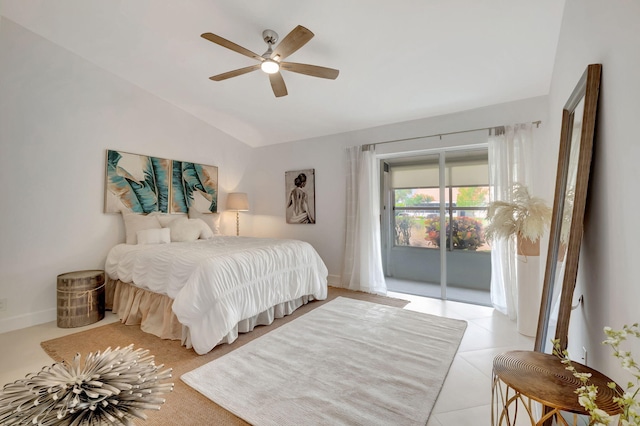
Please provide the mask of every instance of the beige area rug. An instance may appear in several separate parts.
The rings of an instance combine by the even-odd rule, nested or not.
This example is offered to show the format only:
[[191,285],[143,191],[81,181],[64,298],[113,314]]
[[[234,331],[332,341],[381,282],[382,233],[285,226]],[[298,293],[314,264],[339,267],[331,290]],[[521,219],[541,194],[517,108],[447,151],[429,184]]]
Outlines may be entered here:
[[115,323],[40,343],[46,353],[56,361],[71,360],[76,353],[80,353],[84,358],[89,352],[102,351],[108,347],[124,347],[134,343],[136,348],[148,349],[155,357],[156,364],[162,364],[173,369],[175,387],[173,392],[165,396],[166,400],[160,411],[144,411],[149,417],[147,421],[139,421],[140,426],[209,425],[248,425],[243,420],[213,402],[181,381],[179,377],[183,374],[210,362],[281,326],[307,313],[340,296],[363,300],[401,308],[409,301],[329,287],[328,298],[323,301],[315,301],[301,307],[291,315],[274,321],[271,325],[257,327],[250,333],[241,334],[233,344],[222,344],[205,355],[198,355],[192,350],[181,346],[179,341],[163,340],[155,336],[142,332],[138,326],[126,326],[120,323]]
[[369,302],[340,297],[220,358],[181,376],[182,380],[228,410],[256,426],[340,425],[425,425],[450,367],[466,327],[466,322],[401,309]]

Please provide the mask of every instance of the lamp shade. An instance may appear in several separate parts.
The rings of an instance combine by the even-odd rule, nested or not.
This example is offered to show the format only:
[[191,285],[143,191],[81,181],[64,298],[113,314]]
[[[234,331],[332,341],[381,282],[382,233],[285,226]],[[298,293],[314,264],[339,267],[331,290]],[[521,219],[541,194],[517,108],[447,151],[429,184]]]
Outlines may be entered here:
[[227,210],[240,211],[248,211],[249,207],[248,198],[246,193],[229,193],[227,197]]

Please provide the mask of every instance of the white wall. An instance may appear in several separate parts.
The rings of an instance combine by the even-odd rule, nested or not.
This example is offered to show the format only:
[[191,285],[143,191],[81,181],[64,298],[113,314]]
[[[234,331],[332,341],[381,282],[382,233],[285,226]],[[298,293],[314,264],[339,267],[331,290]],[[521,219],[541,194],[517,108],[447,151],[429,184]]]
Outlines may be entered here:
[[[586,67],[589,63],[602,63],[603,67],[594,153],[584,228],[584,236],[575,300],[584,293],[584,306],[574,311],[571,318],[569,345],[573,358],[581,358],[583,345],[588,351],[588,363],[623,384],[626,380],[608,347],[601,345],[604,335],[601,330],[607,325],[616,328],[639,321],[640,281],[638,277],[636,254],[640,256],[638,217],[640,206],[638,187],[640,179],[638,131],[636,127],[640,116],[640,79],[636,76],[640,65],[640,3],[632,1],[567,0],[563,20],[549,98],[550,130],[555,136],[536,153],[541,169],[541,178],[555,174],[562,108]],[[552,179],[547,178],[546,191],[553,193]],[[640,345],[635,343],[630,347],[638,356]]]
[[[544,121],[536,138],[545,138],[548,101],[545,96],[453,114],[275,146],[252,149],[165,102],[80,58],[6,19],[0,23],[0,155],[2,238],[0,245],[0,299],[7,298],[9,309],[0,312],[0,332],[56,319],[56,275],[72,270],[102,268],[107,250],[125,238],[120,216],[103,213],[105,150],[111,149],[216,165],[220,168],[220,210],[224,209],[224,193],[239,190],[249,192],[251,212],[241,214],[241,235],[300,238],[313,244],[325,261],[335,285],[341,272],[344,240],[346,163],[344,149],[349,146],[539,120]],[[316,168],[317,225],[287,225],[284,218],[285,204],[284,171]],[[485,141],[468,134],[427,140],[381,145],[380,152],[404,152]],[[224,212],[223,232],[234,234],[235,215]]]
[[[112,149],[219,166],[220,209],[224,208],[224,194],[230,191],[247,189],[241,186],[252,152],[250,148],[177,108],[36,35],[3,17],[0,21],[0,180],[0,299],[7,299],[8,309],[0,312],[0,332],[54,320],[56,316],[56,275],[75,270],[102,268],[109,248],[125,239],[120,215],[103,213],[105,163],[106,149]],[[223,231],[235,232],[234,215],[223,214]]]
[[[250,232],[255,236],[298,238],[309,242],[316,248],[328,267],[332,284],[336,284],[341,272],[344,241],[346,201],[346,161],[345,148],[350,146],[467,130],[517,123],[542,120],[543,124],[536,134],[536,138],[542,139],[546,137],[544,126],[547,119],[547,96],[492,106],[464,112],[363,130],[309,140],[264,147],[255,149],[251,175],[254,191],[250,196],[251,205]],[[284,184],[285,171],[314,168],[316,179],[316,225],[292,225],[285,222],[285,206],[286,192]],[[442,137],[380,145],[377,153],[411,152],[461,144],[486,143],[488,132],[484,131]]]

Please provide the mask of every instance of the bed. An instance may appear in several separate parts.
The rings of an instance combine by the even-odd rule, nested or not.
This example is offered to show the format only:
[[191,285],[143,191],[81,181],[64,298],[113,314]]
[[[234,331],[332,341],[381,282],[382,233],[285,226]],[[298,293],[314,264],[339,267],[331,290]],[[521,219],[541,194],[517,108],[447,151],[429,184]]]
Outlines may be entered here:
[[107,304],[124,324],[140,324],[141,330],[164,338],[181,340],[183,345],[191,347],[199,354],[205,354],[219,344],[233,342],[240,332],[249,332],[257,325],[270,324],[274,319],[290,314],[304,304],[312,300],[321,300],[327,297],[327,268],[314,248],[306,242],[293,240],[224,236],[218,235],[211,238],[161,244],[118,244],[109,251],[105,266],[107,277]]

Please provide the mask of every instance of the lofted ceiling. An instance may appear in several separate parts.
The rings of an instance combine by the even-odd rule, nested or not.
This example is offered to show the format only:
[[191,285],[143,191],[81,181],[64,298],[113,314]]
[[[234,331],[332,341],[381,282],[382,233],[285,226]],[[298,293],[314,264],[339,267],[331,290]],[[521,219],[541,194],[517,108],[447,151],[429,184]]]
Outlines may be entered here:
[[[548,94],[564,5],[564,0],[453,0],[328,0],[312,2],[296,0],[249,1],[243,0],[194,0],[172,1],[145,0],[0,0],[1,15],[178,107],[243,142],[255,147],[328,135],[450,113]],[[216,83],[208,77],[257,63],[253,60],[199,37],[204,32],[214,33],[261,55],[266,50],[261,31],[272,28],[282,38],[298,24],[313,31],[315,37],[286,60],[340,69],[336,81],[282,71],[289,95],[276,99],[267,76],[259,70]]]

